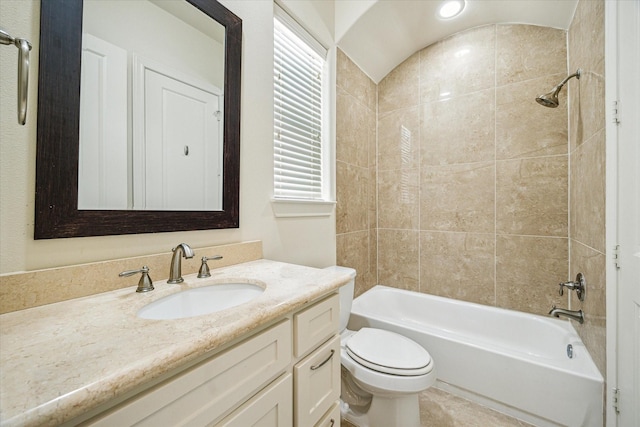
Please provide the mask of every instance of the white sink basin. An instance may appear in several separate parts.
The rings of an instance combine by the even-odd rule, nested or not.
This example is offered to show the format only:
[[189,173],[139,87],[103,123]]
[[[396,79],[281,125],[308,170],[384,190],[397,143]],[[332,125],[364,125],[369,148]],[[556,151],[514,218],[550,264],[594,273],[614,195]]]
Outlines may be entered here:
[[264,289],[258,285],[246,283],[222,283],[190,289],[166,296],[143,307],[138,311],[137,316],[141,318],[161,320],[170,319],[179,319],[213,313],[245,303],[257,297],[263,293]]

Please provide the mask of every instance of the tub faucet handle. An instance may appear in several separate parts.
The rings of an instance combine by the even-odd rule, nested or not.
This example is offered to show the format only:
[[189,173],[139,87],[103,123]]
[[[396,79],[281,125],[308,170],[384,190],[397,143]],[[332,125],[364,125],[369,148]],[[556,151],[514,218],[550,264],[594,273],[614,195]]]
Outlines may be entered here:
[[148,266],[144,266],[140,269],[136,270],[124,271],[119,273],[119,277],[126,277],[131,276],[138,273],[143,273],[138,283],[138,286],[136,290],[138,293],[151,291],[155,289],[154,288],[152,281],[149,275],[149,270]]
[[204,278],[209,277],[211,276],[209,266],[208,268],[207,261],[210,260],[218,260],[224,258],[220,255],[215,255],[211,257],[208,257],[205,256],[201,258],[202,263],[197,276],[199,278]]
[[575,290],[578,297],[580,301],[584,301],[586,288],[586,281],[582,273],[578,273],[576,277],[575,281],[560,282],[559,287],[559,295],[562,296],[564,292],[565,287],[570,290]]

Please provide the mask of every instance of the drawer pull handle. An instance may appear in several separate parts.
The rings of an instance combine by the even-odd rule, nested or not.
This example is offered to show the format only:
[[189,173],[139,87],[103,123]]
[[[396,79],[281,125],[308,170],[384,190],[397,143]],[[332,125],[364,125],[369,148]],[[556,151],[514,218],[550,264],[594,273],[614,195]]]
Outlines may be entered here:
[[323,361],[320,364],[311,366],[310,369],[312,370],[316,370],[320,368],[328,362],[333,356],[335,352],[332,348],[330,355]]
[[330,426],[328,427],[333,427],[335,423],[335,421],[332,417],[330,421]]

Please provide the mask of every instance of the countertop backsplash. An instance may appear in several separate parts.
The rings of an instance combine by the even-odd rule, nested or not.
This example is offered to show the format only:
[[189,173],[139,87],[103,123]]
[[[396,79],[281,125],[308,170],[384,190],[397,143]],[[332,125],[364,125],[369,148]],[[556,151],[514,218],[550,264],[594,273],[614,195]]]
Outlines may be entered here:
[[[145,265],[150,269],[149,274],[153,281],[166,280],[169,276],[169,268],[172,255],[171,248],[167,248],[166,253],[104,261],[92,263],[0,275],[0,314],[16,311],[133,286],[137,284],[139,276],[121,278],[117,275],[122,271],[138,269]],[[218,268],[260,259],[262,258],[262,241],[250,241],[232,244],[199,248],[194,247],[195,256],[190,259],[182,259],[182,275],[194,273],[198,271],[203,256],[223,255],[223,259],[207,262],[212,270]]]

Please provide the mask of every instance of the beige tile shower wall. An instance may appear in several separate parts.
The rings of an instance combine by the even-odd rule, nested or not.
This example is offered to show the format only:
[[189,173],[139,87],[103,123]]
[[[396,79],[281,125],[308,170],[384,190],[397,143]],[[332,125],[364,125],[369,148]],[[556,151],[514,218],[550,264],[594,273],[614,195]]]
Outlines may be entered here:
[[338,50],[337,66],[336,151],[337,199],[336,218],[337,264],[354,268],[357,272],[356,287],[357,296],[377,283],[377,241],[376,226],[377,222],[376,201],[376,123],[377,92],[375,83],[359,69],[342,51]]
[[606,374],[606,320],[605,265],[606,256],[605,239],[605,108],[604,77],[604,0],[580,0],[568,33],[568,51],[570,72],[582,68],[580,81],[572,81],[569,87],[570,100],[569,113],[570,153],[570,218],[569,222],[570,252],[570,273],[573,278],[579,271],[586,275],[587,291],[584,303],[572,296],[571,303],[572,309],[582,309],[585,313],[585,323],[581,325],[574,323],[601,373]]
[[553,303],[565,307],[567,299],[557,296],[557,283],[568,278],[568,144],[566,92],[561,95],[562,105],[556,109],[543,108],[534,101],[536,96],[549,90],[567,75],[566,31],[526,25],[489,25],[462,32],[425,48],[411,56],[381,81],[378,88],[378,283],[469,301],[546,315]]

